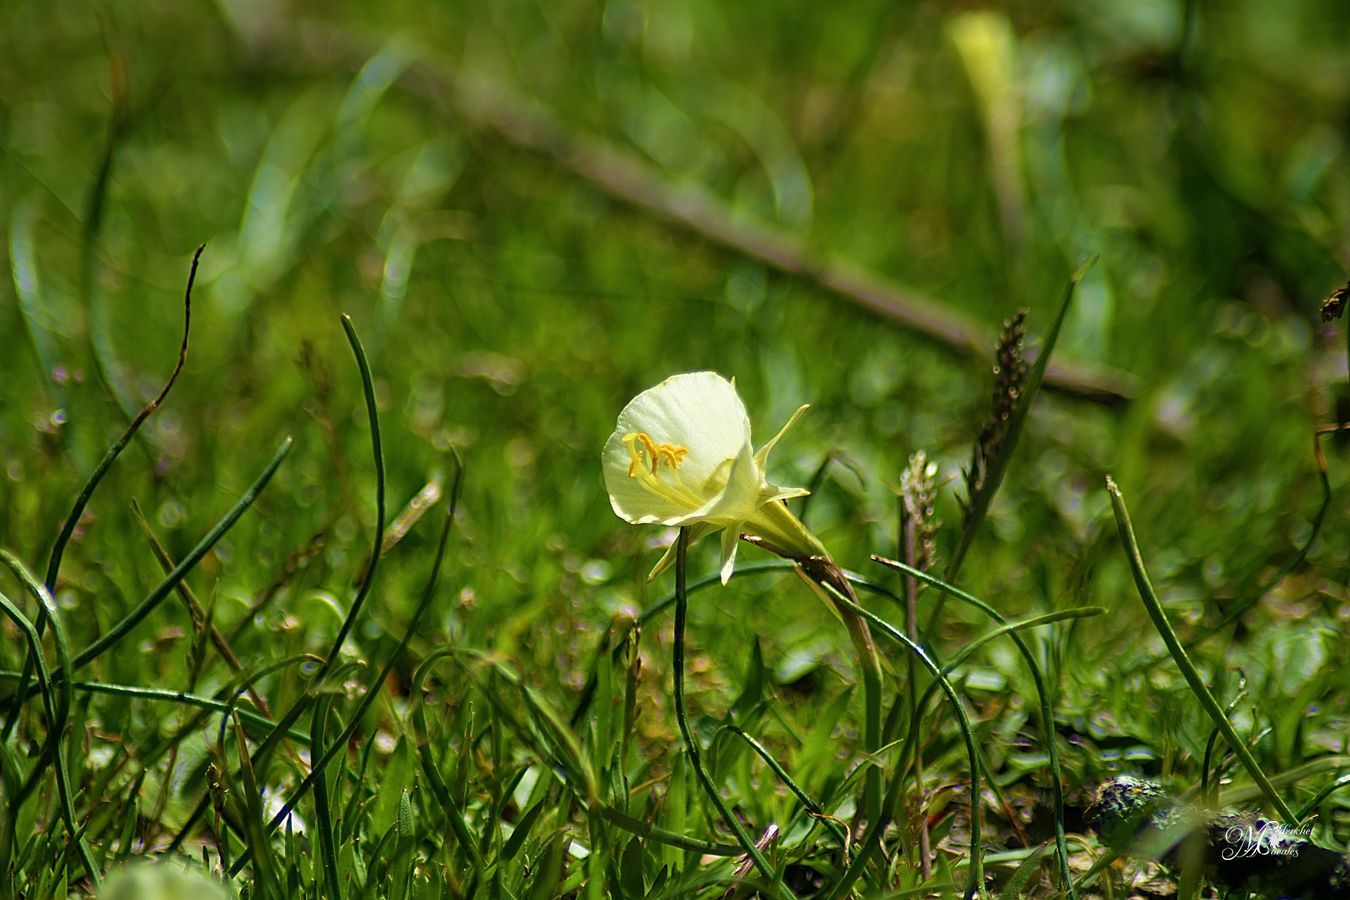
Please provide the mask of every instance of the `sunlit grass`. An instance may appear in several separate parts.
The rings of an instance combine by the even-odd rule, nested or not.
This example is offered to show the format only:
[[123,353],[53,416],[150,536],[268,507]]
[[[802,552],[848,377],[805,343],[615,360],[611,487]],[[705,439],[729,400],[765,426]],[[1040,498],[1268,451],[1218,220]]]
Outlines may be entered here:
[[[962,894],[984,869],[990,892],[1057,894],[1069,873],[1089,890],[1125,891],[1132,868],[1082,880],[1102,851],[1080,814],[1097,781],[1124,772],[1275,813],[1253,772],[1330,847],[1350,841],[1348,689],[1345,435],[1314,428],[1348,418],[1345,323],[1320,321],[1317,305],[1345,276],[1350,184],[1341,129],[1345,10],[1311,0],[1278,17],[1260,3],[1184,12],[1166,3],[1008,8],[973,19],[940,7],[517,3],[425,7],[397,2],[309,9],[303,29],[236,4],[4,5],[0,179],[7,267],[0,317],[0,900],[84,895],[126,863],[166,854],[251,897],[740,896]],[[883,654],[884,749],[869,757],[860,676],[845,628],[787,566],[743,543],[736,578],[718,586],[716,547],[691,550],[680,630],[672,575],[645,580],[675,533],[624,525],[608,509],[599,452],[626,400],[672,373],[704,368],[733,376],[757,424],[813,406],[773,453],[776,482],[815,485],[808,522],[853,581]],[[1128,401],[1105,404],[1032,385],[983,497],[960,476],[989,417],[989,366],[859,307],[830,278],[747,252],[744,228],[762,226],[977,323],[992,350],[997,324],[1026,306],[1027,356],[1127,373]],[[466,105],[450,87],[470,77],[511,89],[574,136],[601,139],[646,167],[678,199],[705,189],[717,203],[673,224],[601,177],[613,168],[538,148]],[[937,463],[934,568],[908,571],[896,490],[915,450]],[[1140,600],[1103,481],[1109,471],[1129,497],[1138,557],[1193,672],[1183,677]],[[762,856],[758,870],[702,786],[680,735],[686,725],[710,784]],[[184,367],[156,408],[184,334],[184,278],[201,243]],[[888,828],[862,814],[865,786],[879,775]],[[905,578],[916,578],[919,647],[908,644]],[[675,632],[682,631],[685,718],[676,720]],[[1064,283],[1088,256],[1098,256],[1058,321]],[[998,58],[980,72],[979,40],[998,43]]]

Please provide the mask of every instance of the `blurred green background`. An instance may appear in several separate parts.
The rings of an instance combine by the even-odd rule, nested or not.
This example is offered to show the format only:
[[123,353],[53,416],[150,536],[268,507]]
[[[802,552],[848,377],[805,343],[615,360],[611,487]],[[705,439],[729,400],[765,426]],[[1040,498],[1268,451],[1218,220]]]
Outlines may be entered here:
[[[1311,437],[1315,424],[1349,416],[1344,323],[1322,324],[1317,309],[1350,262],[1350,9],[1342,2],[763,3],[669,2],[314,3],[244,0],[93,5],[61,0],[0,4],[0,192],[6,276],[0,290],[0,543],[38,567],[83,477],[173,366],[191,252],[204,241],[186,372],[97,496],[69,554],[59,598],[88,642],[160,578],[127,503],[134,497],[178,556],[238,497],[286,433],[298,446],[271,486],[193,579],[231,626],[291,559],[299,568],[236,647],[249,660],[326,646],[374,528],[369,440],[358,380],[337,317],[350,313],[372,359],[383,424],[392,514],[461,453],[469,470],[447,588],[419,645],[452,641],[501,653],[547,694],[568,698],[610,617],[665,594],[642,579],[671,535],[624,525],[610,513],[599,472],[599,449],[629,397],[673,373],[707,367],[736,378],[762,441],[803,401],[813,408],[774,454],[775,481],[804,485],[831,450],[848,454],[862,478],[835,467],[811,504],[810,521],[843,564],[885,580],[866,555],[895,552],[895,486],[909,453],[923,448],[942,465],[940,550],[950,551],[960,524],[961,469],[989,409],[989,364],[898,327],[801,277],[785,274],[627,203],[508,135],[461,91],[486,86],[655,168],[674,191],[720,197],[732,222],[764,222],[799,238],[811,254],[853,262],[979,322],[992,340],[1000,322],[1025,305],[1032,337],[1043,335],[1070,272],[1094,254],[1055,355],[1122,373],[1129,402],[1106,404],[1045,392],[961,579],[1009,615],[1094,603],[1111,611],[1046,640],[1065,723],[1106,715],[1098,727],[1136,740],[1151,771],[1186,771],[1207,730],[1165,665],[1142,678],[1130,667],[1160,652],[1124,567],[1102,482],[1110,471],[1125,491],[1155,584],[1187,635],[1244,601],[1308,540],[1320,495]],[[1238,626],[1204,646],[1214,672],[1240,664],[1256,692],[1278,706],[1310,686],[1317,712],[1278,725],[1274,769],[1347,747],[1347,675],[1332,672],[1349,645],[1346,445],[1328,441],[1332,505],[1310,555]],[[843,630],[792,581],[755,580],[699,596],[690,639],[707,659],[708,707],[740,670],[752,635],[784,685],[814,671],[850,678]],[[400,633],[430,559],[434,529],[423,524],[392,550],[355,645],[375,656]],[[164,630],[182,617],[167,606],[137,633],[165,638],[163,655],[107,658],[104,677],[173,685],[187,647]],[[1026,716],[995,701],[1029,691],[1012,653],[990,650],[972,690],[994,729],[1012,735]],[[1107,759],[1088,750],[1065,757],[1076,782],[1102,772]],[[667,740],[674,724],[656,707],[643,726]],[[948,639],[968,634],[961,609],[949,607]],[[712,571],[714,547],[699,547],[697,571]]]

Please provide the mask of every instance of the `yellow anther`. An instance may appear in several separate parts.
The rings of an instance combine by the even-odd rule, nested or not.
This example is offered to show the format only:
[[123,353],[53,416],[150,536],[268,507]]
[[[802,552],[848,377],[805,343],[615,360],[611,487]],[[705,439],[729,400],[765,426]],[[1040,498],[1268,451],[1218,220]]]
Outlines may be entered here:
[[624,435],[623,440],[629,450],[631,457],[628,473],[630,477],[636,477],[640,471],[650,470],[652,476],[657,475],[662,461],[666,462],[673,471],[678,468],[689,451],[686,447],[665,443],[658,443],[643,431]]

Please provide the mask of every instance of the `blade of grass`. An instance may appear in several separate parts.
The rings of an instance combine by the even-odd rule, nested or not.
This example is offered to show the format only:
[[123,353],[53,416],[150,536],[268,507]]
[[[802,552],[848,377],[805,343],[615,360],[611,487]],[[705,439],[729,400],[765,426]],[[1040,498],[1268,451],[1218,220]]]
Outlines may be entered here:
[[44,581],[49,591],[54,590],[65,550],[84,511],[93,494],[112,465],[146,420],[162,403],[174,385],[186,362],[191,322],[191,298],[200,259],[205,247],[204,243],[196,249],[192,260],[184,296],[184,327],[177,360],[168,379],[157,395],[136,414],[122,434],[108,449],[77,498],[65,520],[51,551]]
[[[315,780],[314,797],[317,830],[320,848],[320,864],[326,896],[338,900],[342,900],[343,894],[338,878],[338,868],[335,839],[327,785],[323,767],[317,765],[312,772]],[[325,728],[332,697],[324,696],[316,702],[311,724],[310,747],[323,747],[325,743]]]
[[[201,255],[205,247],[202,243],[193,255],[184,295],[184,327],[177,360],[171,374],[158,395],[142,408],[117,440],[109,447],[77,497],[58,534],[50,554],[44,584],[48,592],[54,593],[64,552],[93,494],[113,464],[144,422],[159,406],[167,396],[185,365],[190,331],[192,291]],[[0,741],[7,740],[11,733],[19,706],[27,697],[27,677],[24,677],[15,695],[9,718],[0,730]],[[40,610],[37,624],[39,637],[43,634],[45,627],[45,612]],[[24,668],[31,676],[31,670]]]
[[[73,693],[68,684],[63,683],[53,712],[49,707],[49,732],[28,779],[11,800],[16,806],[21,805],[43,776],[48,765],[54,764],[59,783],[69,783],[68,771],[65,766],[63,744],[73,702]],[[58,666],[64,668],[69,660],[69,646],[66,633],[50,593],[29,571],[19,559],[6,550],[0,549],[0,561],[11,570],[37,602],[38,606],[51,621]]]
[[376,475],[376,522],[374,544],[367,564],[359,581],[357,593],[327,656],[326,662],[318,677],[322,677],[333,665],[363,606],[373,584],[384,546],[384,525],[386,513],[386,482],[381,433],[372,375],[364,349],[356,332],[350,316],[343,314],[340,321],[358,365],[371,434],[372,452]]
[[623,829],[646,839],[674,847],[706,855],[729,857],[744,855],[744,849],[738,845],[716,843],[673,833],[623,813],[607,805],[600,805],[599,810],[600,816]]
[[[832,585],[826,584],[825,589],[835,594],[835,602],[848,607],[878,629],[878,633],[914,654],[940,685],[953,707],[966,748],[970,770],[970,872],[965,897],[969,900],[983,889],[983,876],[981,822],[982,822],[979,772],[980,768],[971,724],[957,693],[938,665],[924,648],[884,620],[843,596]],[[879,848],[879,835],[883,822],[879,820],[869,824],[868,831],[861,843],[861,850],[849,865],[844,874],[828,896],[834,898],[845,897]],[[893,795],[886,798],[885,808],[893,808],[898,801],[901,779],[897,778],[893,784]]]
[[824,823],[826,827],[839,841],[841,846],[846,848],[850,845],[848,832],[801,788],[772,754],[758,741],[738,726],[731,724],[720,726],[719,733],[725,731],[736,736],[746,743],[764,762],[793,794],[812,817]]
[[1148,578],[1122,494],[1111,477],[1107,476],[1106,482],[1121,540],[1138,592],[1151,619],[1190,688],[1207,714],[1274,810],[1287,822],[1296,824],[1299,820],[1276,791],[1208,688],[1177,637]]
[[[85,693],[124,697],[129,699],[173,703],[189,706],[208,711],[228,714],[237,710],[244,722],[257,726],[271,728],[276,725],[271,719],[255,711],[236,706],[231,703],[189,692],[101,682],[74,681],[71,686],[76,693]],[[0,681],[17,682],[21,673],[14,671],[0,671]],[[289,739],[305,743],[310,738],[306,732],[295,730],[287,735]]]
[[[179,563],[169,575],[135,608],[71,661],[69,672],[78,671],[118,644],[132,629],[148,616],[171,594],[187,573],[195,567],[253,504],[271,479],[292,448],[294,439],[288,436],[282,442],[265,468],[225,515]],[[68,672],[63,670],[55,674],[59,677],[68,677]]]
[[[462,807],[454,798],[445,782],[435,761],[426,720],[424,702],[419,702],[415,714],[417,747],[425,778],[434,798],[441,805],[450,828],[461,848],[468,857],[473,876],[466,890],[471,894],[481,880],[484,864],[475,839],[469,831]],[[422,661],[414,672],[412,683],[412,697],[421,699],[425,696],[425,679],[436,662],[450,655],[452,651],[447,648],[433,652]]]
[[1342,789],[1350,786],[1350,773],[1336,779],[1320,790],[1301,807],[1298,814],[1300,820],[1309,816],[1327,799],[1334,793]]
[[[269,834],[284,822],[300,799],[322,778],[325,766],[338,754],[345,751],[351,739],[359,728],[366,714],[375,703],[394,666],[403,655],[434,599],[463,485],[464,469],[460,458],[455,454],[456,471],[444,522],[439,536],[436,554],[423,594],[398,644],[382,668],[367,686],[365,694],[337,738],[313,761],[311,773],[305,778],[266,826],[265,833]],[[249,857],[246,849],[230,868],[231,877],[237,874]],[[255,761],[261,752],[261,746],[254,755]]]
[[[357,593],[325,658],[312,680],[318,686],[331,671],[372,586],[380,558],[384,537],[386,478],[378,413],[374,392],[373,379],[366,355],[349,316],[342,314],[340,321],[357,363],[363,390],[363,396],[370,428],[376,480],[376,526],[369,561],[364,568],[364,577],[358,580]],[[272,734],[263,740],[254,752],[254,760],[265,760],[280,741],[300,719],[314,698],[307,691],[283,714]],[[205,813],[209,798],[204,796],[189,815],[179,835],[184,836]]]
[[[1064,822],[1063,776],[1056,740],[1053,713],[1045,680],[1035,656],[1017,631],[1013,629],[1007,633],[1025,662],[1032,677],[1037,694],[1042,737],[1051,769],[1055,814],[1057,856],[1060,868],[1060,876],[1071,897],[1076,896],[1076,887],[1068,867],[1068,854]],[[989,604],[944,580],[901,562],[873,555],[873,560],[938,589],[944,597],[949,595],[976,608],[1001,625],[1009,625],[1008,620]],[[869,586],[859,579],[859,586]],[[883,590],[875,586],[869,587],[873,590]]]
[[281,897],[280,880],[277,870],[277,862],[267,835],[262,829],[263,817],[261,784],[257,776],[253,758],[249,752],[242,722],[235,717],[232,721],[239,766],[240,780],[243,786],[242,790],[233,792],[239,800],[241,822],[245,848],[256,862],[253,867],[254,891],[264,897]]
[[1016,900],[1023,896],[1037,870],[1043,857],[1052,848],[1048,842],[1035,848],[1018,867],[1005,885],[1000,895],[1000,900]]
[[[243,666],[224,635],[214,623],[208,622],[206,614],[191,588],[183,581],[178,584],[176,589],[188,611],[195,628],[206,630],[217,651],[230,669],[237,673],[243,671]],[[145,536],[164,574],[172,572],[175,565],[174,560],[156,534],[143,513],[138,502],[133,499],[131,505],[133,517]],[[265,700],[257,691],[249,687],[249,697],[265,717],[271,717],[271,712]]]
[[[68,683],[62,687],[62,697],[59,701],[53,698],[54,686],[42,651],[41,640],[35,627],[4,594],[0,592],[0,610],[20,629],[29,645],[30,659],[34,661],[45,710],[52,723],[64,722],[65,715],[58,710],[68,710],[70,703],[70,687]],[[99,870],[84,840],[82,832],[77,826],[70,787],[60,749],[62,736],[54,731],[49,740],[57,749],[54,768],[62,817],[70,835],[70,839],[91,882],[96,886],[100,881]],[[17,811],[22,801],[21,797],[10,801],[12,809]],[[65,643],[63,637],[59,644]],[[41,772],[40,766],[35,772]]]

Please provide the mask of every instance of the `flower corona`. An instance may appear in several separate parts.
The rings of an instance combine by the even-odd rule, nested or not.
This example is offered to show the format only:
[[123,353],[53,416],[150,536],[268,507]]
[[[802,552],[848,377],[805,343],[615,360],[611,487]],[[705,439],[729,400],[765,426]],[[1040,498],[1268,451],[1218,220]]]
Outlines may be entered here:
[[[637,396],[625,406],[602,454],[603,472],[611,504],[617,515],[631,523],[690,527],[692,541],[722,531],[721,580],[729,580],[740,535],[758,538],[780,554],[797,558],[827,555],[822,546],[789,511],[782,501],[807,494],[805,489],[776,486],[768,481],[766,469],[769,452],[806,407],[800,407],[780,431],[757,451],[752,447],[749,418],[732,382],[711,371],[676,375]],[[668,552],[652,571],[653,577],[669,565],[674,555]]]

